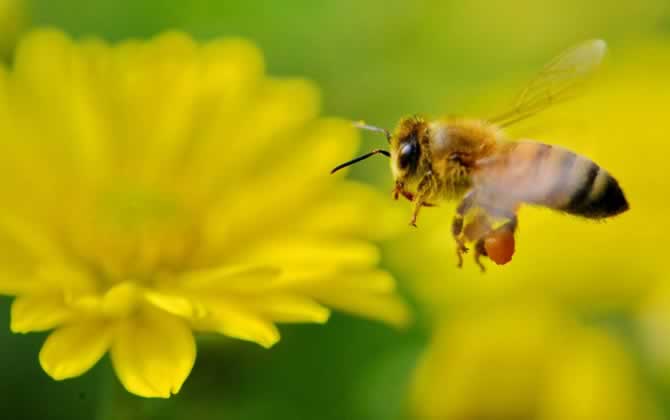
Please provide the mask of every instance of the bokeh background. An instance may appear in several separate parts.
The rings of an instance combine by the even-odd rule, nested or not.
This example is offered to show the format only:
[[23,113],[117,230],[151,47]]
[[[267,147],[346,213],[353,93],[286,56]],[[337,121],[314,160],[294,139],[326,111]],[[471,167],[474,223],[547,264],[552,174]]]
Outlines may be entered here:
[[[113,0],[3,0],[0,35],[8,62],[16,35],[34,27],[55,26],[77,38],[92,35],[111,41],[151,37],[165,30],[182,30],[201,40],[224,36],[246,37],[261,46],[270,75],[307,77],[321,86],[324,113],[390,127],[405,113],[486,115],[500,109],[519,87],[552,56],[582,39],[606,38],[611,49],[601,75],[582,98],[513,128],[512,134],[565,145],[594,158],[619,178],[632,204],[631,212],[609,223],[584,222],[537,209],[523,209],[517,254],[511,265],[480,275],[472,263],[457,271],[448,227],[453,205],[424,211],[417,231],[403,225],[399,235],[385,243],[383,267],[394,273],[417,314],[414,325],[406,331],[343,315],[335,315],[326,326],[282,326],[283,340],[269,351],[248,343],[203,338],[199,344],[198,362],[180,394],[168,400],[146,400],[128,395],[115,380],[106,359],[83,377],[56,383],[41,370],[36,360],[43,335],[12,335],[5,326],[0,329],[0,403],[3,419],[184,419],[518,419],[670,419],[670,271],[667,266],[667,214],[670,190],[667,171],[670,88],[670,5],[667,0],[645,0],[615,4],[605,0],[583,1],[367,1]],[[350,176],[387,191],[392,187],[387,163],[373,159],[353,169]],[[364,134],[361,151],[381,145],[382,137]],[[0,325],[8,326],[9,298],[0,301]],[[390,201],[388,211],[411,211],[406,203]]]

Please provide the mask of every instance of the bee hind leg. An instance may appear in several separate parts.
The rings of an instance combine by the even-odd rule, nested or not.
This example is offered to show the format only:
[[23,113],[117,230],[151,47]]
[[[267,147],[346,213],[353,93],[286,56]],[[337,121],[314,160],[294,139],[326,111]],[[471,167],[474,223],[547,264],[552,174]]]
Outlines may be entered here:
[[456,213],[452,221],[452,235],[456,243],[457,249],[456,249],[458,261],[457,267],[461,268],[463,264],[463,254],[468,252],[468,248],[465,246],[465,242],[462,235],[465,214],[471,209],[474,203],[474,193],[471,191],[466,194],[456,210]]
[[476,242],[475,246],[474,259],[476,264],[477,264],[483,274],[487,270],[481,261],[479,257],[483,256],[487,257],[488,256],[484,243],[484,239],[480,239]]
[[461,235],[463,228],[463,216],[455,215],[452,221],[452,234],[456,243],[456,251],[458,262],[456,267],[461,268],[463,264],[463,254],[468,252],[468,249],[465,245],[465,243]]

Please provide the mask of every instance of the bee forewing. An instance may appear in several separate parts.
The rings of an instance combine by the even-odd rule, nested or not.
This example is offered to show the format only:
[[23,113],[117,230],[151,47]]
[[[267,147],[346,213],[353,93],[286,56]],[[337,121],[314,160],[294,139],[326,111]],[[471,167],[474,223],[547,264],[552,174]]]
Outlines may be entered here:
[[523,141],[507,145],[504,151],[494,157],[477,162],[477,168],[473,176],[474,198],[476,204],[494,216],[507,217],[514,214],[519,204],[524,203],[543,206],[584,217],[598,219],[616,215],[628,210],[628,203],[617,181],[605,170],[591,160],[564,148],[531,141]]
[[507,153],[478,162],[478,168],[473,177],[476,204],[494,216],[503,217],[515,212],[520,203],[536,204],[559,209],[568,205],[590,167],[590,161],[563,148],[530,141],[517,142]]
[[547,63],[543,69],[519,94],[511,110],[490,118],[489,121],[502,126],[506,126],[529,117],[553,105],[574,97],[577,91],[591,76],[602,61],[607,49],[606,43],[602,40],[590,40],[571,48]]

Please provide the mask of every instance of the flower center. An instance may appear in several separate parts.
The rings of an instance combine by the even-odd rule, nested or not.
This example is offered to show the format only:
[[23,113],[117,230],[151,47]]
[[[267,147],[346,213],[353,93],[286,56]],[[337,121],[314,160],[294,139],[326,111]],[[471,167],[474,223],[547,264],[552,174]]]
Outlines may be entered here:
[[106,288],[113,288],[132,279],[135,284],[150,286],[160,277],[173,275],[192,269],[199,242],[199,219],[190,214],[180,202],[177,195],[155,189],[126,186],[99,193],[95,201],[74,211],[65,230],[65,239],[76,261],[84,267]]

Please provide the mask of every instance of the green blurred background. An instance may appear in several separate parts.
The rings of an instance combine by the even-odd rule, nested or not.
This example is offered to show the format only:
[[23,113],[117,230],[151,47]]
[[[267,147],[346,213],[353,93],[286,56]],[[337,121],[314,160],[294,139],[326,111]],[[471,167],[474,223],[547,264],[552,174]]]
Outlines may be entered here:
[[[76,37],[95,35],[111,41],[149,37],[168,29],[181,29],[202,40],[223,36],[247,37],[264,50],[269,75],[303,76],[313,80],[322,88],[324,113],[390,127],[403,115],[417,112],[435,115],[467,112],[487,102],[499,103],[505,86],[512,91],[553,55],[580,40],[596,37],[607,39],[614,50],[650,40],[670,43],[670,3],[666,0],[646,0],[616,4],[603,0],[531,1],[420,1],[344,0],[324,2],[301,0],[268,1],[212,0],[34,0],[27,3],[27,28],[46,25],[60,28]],[[282,326],[283,340],[269,352],[251,344],[202,337],[196,366],[180,394],[168,400],[147,401],[130,396],[117,383],[106,360],[83,377],[55,383],[40,368],[36,360],[43,335],[12,335],[8,328],[9,299],[2,298],[0,313],[0,405],[3,419],[102,419],[125,418],[172,419],[391,419],[412,418],[407,412],[409,385],[417,360],[431,339],[431,311],[405,287],[407,296],[417,309],[417,322],[409,331],[398,331],[373,322],[336,314],[326,326]],[[428,256],[425,262],[414,256],[405,263],[393,250],[394,262],[385,264],[400,277],[401,284],[409,285],[421,265],[452,264],[450,249],[440,261]],[[628,318],[616,312],[606,314],[600,322],[623,339],[633,361],[639,358]],[[382,192],[391,188],[387,165],[373,161],[355,168],[351,176],[376,185]],[[670,401],[665,386],[652,380],[640,386],[650,395],[660,418],[670,418]],[[378,146],[380,137],[365,134],[362,150]],[[460,274],[467,281],[481,281],[473,270]],[[649,369],[644,362],[636,363],[642,373]]]

